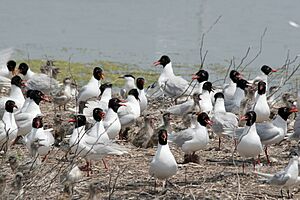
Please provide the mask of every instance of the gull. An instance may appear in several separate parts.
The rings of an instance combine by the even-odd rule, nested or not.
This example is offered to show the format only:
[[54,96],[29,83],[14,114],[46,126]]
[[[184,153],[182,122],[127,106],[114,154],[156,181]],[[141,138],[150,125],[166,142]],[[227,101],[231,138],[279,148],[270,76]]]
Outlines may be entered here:
[[3,173],[1,173],[0,176],[0,194],[1,196],[4,192],[6,188],[7,174]]
[[122,128],[123,129],[133,124],[140,115],[139,95],[139,94],[137,89],[131,89],[128,94],[128,96],[125,103],[124,104],[125,106],[120,107],[118,110],[118,114],[120,122],[121,122]]
[[202,89],[202,93],[200,95],[200,100],[199,104],[200,106],[200,110],[203,112],[210,113],[212,111],[213,107],[211,99],[212,85],[212,83],[207,81],[207,82],[204,83]]
[[144,117],[144,127],[141,128],[134,136],[133,141],[132,139],[132,144],[137,147],[143,148],[147,148],[149,147],[149,143],[154,133],[154,121],[153,117],[149,114]]
[[81,171],[75,162],[74,164],[70,165],[62,174],[60,177],[60,183],[64,185],[64,192],[66,192],[72,196],[74,192],[74,187],[75,183],[81,179],[83,175]]
[[125,99],[126,97],[127,99],[127,95],[128,93],[131,89],[135,89],[136,88],[135,81],[135,77],[133,75],[129,74],[125,75],[118,78],[121,78],[125,79],[125,83],[124,87],[120,90],[120,93],[121,97]]
[[41,91],[35,90],[34,90],[31,95],[31,99],[27,108],[26,111],[21,113],[21,112],[16,113],[15,117],[18,128],[18,136],[23,136],[27,134],[31,131],[32,127],[32,122],[33,118],[37,116],[37,115],[42,113],[41,112],[39,105],[42,100],[47,101],[49,101],[47,96],[44,95]]
[[104,75],[103,70],[99,67],[95,67],[93,70],[93,75],[87,84],[81,88],[78,94],[77,98],[77,102],[79,105],[79,113],[82,113],[85,105],[86,101],[92,98],[97,98],[100,94],[99,86],[101,85],[101,80],[104,79]]
[[157,178],[163,180],[163,179],[167,179],[176,174],[178,169],[176,161],[171,151],[170,150],[168,143],[168,135],[166,130],[165,129],[161,129],[158,133],[158,146],[155,155],[152,160],[150,164],[149,173],[151,177]]
[[172,98],[174,98],[178,97],[184,93],[185,91],[185,95],[191,94],[190,93],[190,91],[186,91],[189,86],[189,85],[188,81],[184,79],[180,76],[176,76],[173,71],[172,64],[170,59],[167,55],[163,55],[158,61],[154,62],[154,66],[162,65],[163,66],[163,70],[160,75],[158,81],[159,86],[164,93],[166,95]]
[[[256,123],[256,131],[259,137],[261,142],[265,147],[265,152],[268,163],[270,163],[269,157],[267,152],[267,148],[269,145],[276,144],[280,143],[284,138],[287,133],[287,120],[290,114],[291,114],[298,111],[298,109],[294,106],[290,108],[288,107],[282,107],[278,109],[278,113],[275,118],[271,121],[267,121],[262,123]],[[235,134],[235,137],[240,137],[246,129],[242,127],[236,129],[226,130],[227,134],[231,135]]]
[[186,162],[190,162],[196,151],[200,150],[205,148],[209,142],[209,137],[208,132],[206,126],[212,124],[209,117],[208,117],[207,113],[203,112],[198,115],[197,120],[198,123],[195,124],[195,127],[192,127],[179,132],[175,133],[169,135],[169,140],[173,142],[178,146],[182,148],[183,152],[187,155],[188,159],[187,158]]
[[32,122],[32,129],[30,133],[25,136],[24,141],[29,151],[31,151],[32,143],[37,140],[40,146],[38,149],[38,154],[41,156],[45,156],[44,159],[45,161],[46,155],[50,154],[49,153],[51,148],[54,143],[54,138],[51,132],[54,129],[44,129],[43,126],[43,120],[42,122],[43,116],[39,115],[35,117]]
[[11,57],[14,51],[12,48],[7,48],[9,49],[4,49],[0,51],[0,88],[5,87],[10,87],[10,81],[12,77],[12,76],[16,75],[16,69],[15,71],[16,66],[16,62],[14,60],[10,60]]
[[237,87],[235,92],[232,98],[230,99],[225,100],[225,107],[227,112],[231,112],[235,114],[237,114],[239,113],[240,105],[241,101],[245,98],[245,94],[244,90],[249,86],[249,83],[244,79],[239,79],[237,82]]
[[287,189],[288,194],[288,198],[290,198],[290,196],[289,189],[297,184],[299,169],[298,171],[299,158],[297,153],[295,152],[291,152],[290,155],[291,157],[288,164],[283,170],[278,172],[274,174],[270,174],[266,173],[258,172],[255,171],[254,173],[267,179],[264,181],[268,184],[273,185],[280,187],[281,195],[283,199],[283,194],[282,189],[285,188]]
[[[262,143],[261,143],[259,135],[257,134],[255,120],[256,122],[256,114],[254,111],[250,111],[245,114],[245,115],[241,117],[241,120],[246,120],[246,125],[241,136],[239,137],[237,147],[237,151],[241,157],[248,158],[253,158],[259,155],[263,150]],[[254,168],[255,166],[255,159],[253,162]],[[243,163],[243,173],[244,171],[244,161]]]
[[235,70],[231,70],[230,74],[229,75],[230,79],[230,83],[225,85],[223,88],[223,92],[225,101],[228,99],[234,98],[233,97],[233,96],[236,90],[236,85],[238,80],[242,78],[241,72],[240,74],[239,72]]
[[201,94],[202,92],[203,85],[207,80],[208,82],[209,77],[209,73],[205,70],[201,69],[195,74],[193,74],[192,79],[193,80],[197,80],[198,85],[195,86],[194,93],[198,93]]
[[[297,116],[294,123],[294,133],[292,133],[289,137],[290,140],[294,140],[299,141],[300,139],[300,113],[298,110]],[[297,105],[300,105],[300,89],[297,94]]]
[[117,113],[119,108],[124,105],[120,99],[116,98],[113,98],[109,100],[108,107],[108,111],[107,111],[104,119],[103,122],[104,127],[108,135],[109,139],[115,139],[116,137],[119,133],[121,129],[121,123],[120,121]]
[[139,97],[140,101],[139,100],[140,108],[141,113],[142,113],[146,110],[148,106],[148,102],[144,89],[145,79],[142,77],[140,77],[136,79],[136,85],[139,93]]
[[5,104],[5,109],[4,114],[1,121],[0,122],[0,147],[1,151],[3,148],[6,152],[11,143],[17,136],[18,128],[15,120],[14,113],[14,108],[18,108],[17,107],[14,101],[10,100],[7,100]]
[[98,142],[100,142],[104,143],[109,141],[110,140],[108,135],[104,127],[103,123],[103,119],[105,115],[105,112],[100,108],[94,108],[93,113],[93,117],[95,121],[95,122],[92,127],[87,130],[86,133],[88,135],[97,138]]
[[259,81],[258,84],[258,88],[256,97],[255,102],[251,110],[255,111],[256,115],[256,123],[260,123],[269,119],[270,113],[270,109],[267,101],[266,92],[266,83],[262,81]]
[[91,100],[86,102],[85,107],[83,110],[83,114],[87,117],[88,122],[92,123],[93,121],[93,112],[94,108],[98,107],[104,110],[104,112],[107,112],[108,108],[108,103],[109,101],[112,97],[112,84],[108,83],[105,83],[100,86],[100,91],[101,99],[99,100]]
[[24,76],[24,80],[26,80],[26,84],[28,89],[39,90],[43,92],[45,94],[52,95],[56,94],[59,90],[59,82],[53,78],[52,78],[45,74],[41,73],[36,73],[32,71],[31,70],[29,66],[25,63],[21,63],[18,67],[19,73],[23,75]]
[[254,83],[256,81],[262,81],[266,83],[266,87],[268,90],[268,77],[272,72],[276,72],[279,70],[273,69],[270,67],[266,65],[263,65],[261,68],[261,75],[256,77],[252,80],[250,80],[247,82]]
[[72,82],[70,78],[65,78],[63,81],[63,87],[60,92],[53,97],[53,101],[54,105],[58,106],[60,111],[61,106],[63,106],[65,112],[66,110],[66,104],[70,102],[72,98],[72,95],[71,90],[72,92],[71,84]]
[[8,199],[23,199],[24,190],[23,187],[24,176],[23,173],[19,172],[17,172],[11,185],[12,186],[12,190],[10,191]]
[[[86,165],[80,168],[81,170],[86,171],[91,171],[91,160],[102,160],[107,169],[107,166],[103,159],[106,155],[122,155],[128,153],[126,148],[112,142],[99,142],[99,138],[90,135],[85,131],[86,119],[85,115],[76,115],[68,122],[75,122],[75,127],[69,141],[69,144],[73,153],[75,153],[75,156],[80,156],[86,160]],[[88,175],[89,177],[89,172]]]
[[293,21],[288,21],[289,25],[290,25],[296,28],[299,28],[299,24]]
[[13,100],[18,108],[18,109],[22,108],[23,105],[25,101],[22,91],[22,89],[21,89],[24,85],[23,80],[19,77],[21,76],[14,76],[11,80],[11,88],[10,93],[8,97],[1,97],[0,100],[0,118],[2,118],[4,111],[4,106],[6,101],[9,100]]
[[224,128],[229,128],[234,129],[238,127],[238,117],[234,114],[230,112],[226,112],[225,108],[224,99],[224,94],[220,92],[219,92],[214,95],[215,100],[214,107],[212,115],[212,125],[211,127],[213,132],[218,135],[219,139],[219,148],[220,150],[221,142],[221,136],[222,138],[224,132]]
[[[162,121],[160,125],[154,130],[154,133],[156,133],[160,130],[163,129],[167,130],[168,133],[171,133],[172,132],[171,123],[170,125],[171,118],[171,114],[169,112],[165,112],[162,116]],[[153,134],[148,144],[149,147],[152,147],[157,145],[158,141],[158,136],[157,134]]]

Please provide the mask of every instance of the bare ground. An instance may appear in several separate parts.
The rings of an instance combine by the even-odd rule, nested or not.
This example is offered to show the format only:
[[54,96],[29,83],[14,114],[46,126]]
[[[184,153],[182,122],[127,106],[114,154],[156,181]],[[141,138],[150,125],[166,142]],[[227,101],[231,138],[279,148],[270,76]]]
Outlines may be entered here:
[[[223,140],[221,150],[217,151],[218,143],[218,137],[213,137],[205,150],[197,152],[200,159],[200,164],[191,163],[187,164],[179,164],[179,169],[176,175],[169,179],[166,188],[162,187],[162,182],[158,182],[157,187],[154,188],[155,184],[154,180],[150,177],[148,171],[151,160],[155,153],[156,148],[142,149],[136,148],[124,141],[119,142],[130,148],[130,154],[123,156],[111,156],[106,159],[109,165],[109,170],[105,169],[102,162],[94,162],[92,167],[93,171],[89,178],[84,171],[83,176],[75,185],[74,192],[72,196],[63,191],[63,186],[60,182],[60,177],[72,160],[72,155],[68,155],[68,161],[65,160],[66,151],[54,146],[47,160],[41,164],[38,168],[32,171],[29,177],[24,180],[24,190],[23,199],[88,199],[89,195],[89,187],[91,183],[97,183],[97,199],[276,199],[281,198],[280,189],[262,183],[259,178],[252,173],[253,169],[252,160],[247,160],[246,163],[245,173],[243,173],[242,166],[242,159],[234,152],[234,144],[232,140],[228,138]],[[264,155],[261,156],[261,164],[256,167],[256,170],[269,173],[277,172],[287,166],[289,150],[294,145],[287,141],[283,141],[280,145],[273,146],[268,149],[273,161],[271,166],[267,165]],[[14,192],[12,185],[14,174],[6,162],[9,155],[16,154],[20,163],[29,158],[27,149],[20,144],[11,147],[7,155],[2,155],[1,160],[1,165],[2,173],[7,173],[7,184],[6,189],[2,196],[2,199],[15,199],[7,196]],[[48,103],[41,106],[48,126],[53,127],[58,126],[53,121],[54,112],[53,105]],[[151,102],[149,114],[150,113],[157,117],[156,125],[160,122],[160,117],[159,102]],[[178,163],[182,163],[183,159],[183,152],[171,143],[170,147]],[[294,199],[300,198],[299,188],[292,190]],[[174,119],[171,126],[175,127],[182,126],[179,119]],[[60,111],[66,120],[71,113],[64,111]],[[80,162],[79,165],[85,165],[84,161],[77,158]],[[140,128],[137,126],[132,128],[132,131],[136,131]],[[287,196],[286,191],[284,191],[285,199]]]

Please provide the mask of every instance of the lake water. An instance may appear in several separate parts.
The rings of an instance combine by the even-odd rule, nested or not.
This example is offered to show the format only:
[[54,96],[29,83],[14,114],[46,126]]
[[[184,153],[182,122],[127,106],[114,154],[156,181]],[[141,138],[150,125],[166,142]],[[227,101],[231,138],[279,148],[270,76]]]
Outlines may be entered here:
[[300,23],[300,0],[253,0],[249,1],[231,0],[222,1],[214,0],[91,0],[87,1],[73,0],[53,0],[49,1],[31,0],[3,0],[0,9],[0,48],[14,47],[22,52],[18,57],[27,58],[27,54],[32,58],[43,58],[48,57],[58,59],[68,59],[72,54],[72,60],[86,62],[97,60],[108,60],[132,64],[147,68],[163,54],[169,55],[175,64],[193,66],[200,63],[199,51],[201,36],[221,14],[221,19],[206,36],[204,42],[204,49],[209,51],[206,60],[206,64],[224,64],[234,56],[238,60],[243,57],[248,47],[251,46],[249,60],[256,54],[259,48],[259,41],[264,29],[268,29],[263,41],[263,51],[259,58],[254,62],[252,67],[268,64],[272,66],[279,66],[284,63],[287,51],[290,50],[291,57],[300,54],[300,29],[290,25],[289,21]]

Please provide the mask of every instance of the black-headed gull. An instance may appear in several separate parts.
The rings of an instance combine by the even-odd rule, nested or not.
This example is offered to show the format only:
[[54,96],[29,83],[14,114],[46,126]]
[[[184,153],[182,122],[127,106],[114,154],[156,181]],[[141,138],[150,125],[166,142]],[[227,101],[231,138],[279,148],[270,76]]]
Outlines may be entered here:
[[158,133],[158,145],[155,156],[153,158],[150,164],[149,173],[151,177],[154,177],[163,180],[163,179],[167,179],[176,174],[178,169],[176,160],[175,159],[171,151],[170,150],[168,143],[168,134],[166,130],[165,129],[161,129]]
[[92,99],[90,98],[95,98],[99,97],[100,93],[100,89],[99,88],[101,84],[101,80],[104,79],[104,75],[103,70],[99,67],[95,67],[93,70],[93,74],[91,78],[87,84],[81,88],[78,94],[77,98],[77,102],[79,105],[79,113],[82,113],[84,106],[87,100]]
[[213,89],[212,88],[212,83],[207,81],[207,82],[204,83],[202,89],[202,93],[200,95],[200,103],[199,101],[200,106],[200,110],[203,112],[210,113],[212,111],[213,107],[213,105],[211,99],[211,93]]
[[125,106],[120,107],[118,110],[118,114],[122,127],[122,129],[127,127],[133,124],[135,121],[140,115],[139,95],[139,94],[137,89],[131,89],[128,94],[128,96],[125,103],[124,104]]
[[85,127],[86,123],[86,117],[83,115],[75,115],[72,119],[68,120],[71,122],[75,122],[75,127],[69,141],[69,144],[71,148],[71,150],[76,156],[80,156],[86,159],[86,165],[80,168],[82,170],[91,171],[91,160],[103,160],[103,162],[106,168],[107,168],[107,166],[103,159],[105,156],[110,155],[122,155],[126,153],[128,153],[126,148],[112,142],[99,142],[99,137],[90,136],[90,135],[86,133]]
[[94,108],[93,113],[93,117],[95,121],[95,122],[92,127],[87,130],[86,133],[87,134],[96,138],[97,138],[98,142],[102,142],[104,143],[109,141],[109,138],[107,133],[105,129],[103,124],[103,120],[105,115],[105,112],[100,108]]
[[[188,81],[184,79],[180,76],[176,76],[173,71],[172,64],[170,59],[167,55],[163,55],[158,61],[154,62],[154,66],[161,65],[163,66],[163,70],[160,75],[158,81],[158,83],[161,89],[164,93],[166,95],[170,97],[175,98],[181,95],[185,92],[184,96],[185,95],[189,95],[191,91],[186,91],[189,86],[189,85]],[[191,87],[188,89],[192,89]]]
[[12,77],[12,76],[16,75],[16,69],[15,71],[16,66],[16,62],[14,60],[10,60],[12,55],[14,51],[12,48],[8,48],[0,51],[0,88],[5,87],[10,87],[10,81]]
[[276,72],[279,70],[273,69],[270,67],[266,65],[263,65],[261,68],[261,75],[256,77],[252,80],[248,81],[251,83],[253,83],[257,81],[264,81],[266,84],[267,89],[268,87],[268,77],[272,72]]
[[287,189],[288,193],[288,198],[290,198],[289,188],[296,186],[297,183],[299,170],[298,168],[299,160],[298,154],[295,152],[291,152],[290,155],[291,157],[287,166],[283,170],[278,172],[274,174],[265,173],[261,172],[253,172],[256,174],[265,178],[266,178],[265,182],[268,184],[280,187],[281,193],[282,198],[283,198],[283,194],[282,190],[283,188]]
[[19,73],[23,75],[24,76],[24,80],[27,80],[26,85],[28,89],[39,90],[43,92],[45,94],[52,95],[56,94],[59,90],[59,82],[53,78],[45,74],[40,73],[36,73],[32,71],[26,63],[21,63],[18,67]]
[[6,151],[8,147],[9,147],[11,143],[17,136],[18,128],[15,120],[14,113],[14,109],[17,108],[17,107],[14,101],[10,100],[7,100],[5,104],[5,111],[1,121],[0,122],[0,149]]
[[37,116],[37,115],[42,113],[41,112],[39,105],[42,100],[48,101],[48,97],[45,96],[41,91],[35,90],[31,93],[31,98],[29,104],[27,108],[24,112],[20,112],[16,113],[15,118],[19,129],[18,130],[18,136],[23,136],[30,132],[32,128],[32,122],[33,118]]
[[225,100],[225,107],[227,112],[231,112],[235,114],[239,114],[240,106],[241,101],[245,98],[245,91],[244,91],[249,85],[249,83],[244,79],[239,79],[237,82],[237,87],[235,92],[232,98],[230,99]]
[[215,100],[214,107],[212,115],[212,122],[213,122],[211,127],[213,132],[218,135],[219,139],[219,148],[220,150],[221,140],[221,136],[222,138],[224,132],[224,128],[229,128],[234,129],[238,127],[238,117],[234,114],[230,112],[226,112],[225,108],[224,99],[224,94],[220,92],[219,92],[214,95]]
[[[169,112],[165,112],[162,116],[162,120],[160,125],[154,130],[154,133],[156,133],[160,130],[163,129],[168,130],[166,131],[170,134],[172,132],[171,123],[170,125],[171,118],[171,114]],[[151,147],[156,146],[158,142],[158,136],[157,134],[153,134],[150,141],[149,140],[148,146]]]
[[267,101],[266,90],[266,83],[263,81],[259,81],[258,84],[257,94],[255,100],[255,102],[252,108],[252,110],[254,110],[256,114],[256,123],[261,123],[261,122],[269,120],[270,113],[270,109]]
[[51,148],[54,143],[54,138],[51,131],[54,129],[44,129],[43,126],[43,120],[42,122],[43,116],[41,115],[37,115],[32,121],[32,128],[31,132],[26,135],[24,139],[25,144],[29,151],[29,152],[33,150],[31,150],[32,144],[34,141],[38,141],[38,142],[40,146],[37,150],[38,150],[38,154],[41,156],[45,156],[49,153]]
[[236,84],[238,80],[242,78],[241,72],[240,74],[239,72],[235,70],[231,70],[229,75],[230,79],[230,83],[225,85],[223,88],[223,92],[225,101],[232,98],[236,90]]
[[22,89],[21,89],[24,85],[23,80],[19,77],[21,76],[14,76],[11,80],[11,89],[8,97],[1,97],[0,100],[0,118],[2,118],[4,111],[5,102],[8,100],[13,100],[17,106],[19,110],[23,105],[25,101],[25,99],[22,92]]
[[189,155],[189,159],[188,159],[184,162],[190,162],[191,160],[192,155],[190,154],[195,154],[196,151],[206,148],[206,147],[209,142],[209,137],[208,132],[206,126],[212,124],[209,117],[208,117],[207,113],[203,112],[198,115],[197,120],[198,123],[195,124],[195,127],[189,128],[182,131],[176,133],[170,134],[169,139],[169,140],[173,142],[177,145],[182,148],[182,149],[186,155]]
[[209,77],[209,73],[205,70],[202,69],[200,70],[195,74],[193,74],[192,79],[193,80],[197,80],[198,85],[195,86],[194,93],[202,93],[203,84],[207,81],[208,81]]
[[109,137],[109,139],[115,139],[116,137],[119,133],[121,129],[121,124],[117,113],[118,109],[122,106],[124,106],[123,101],[122,101],[117,98],[113,98],[109,100],[108,107],[108,111],[107,111],[104,119],[103,122],[104,127]]
[[86,102],[85,107],[83,110],[83,114],[87,117],[88,122],[93,122],[92,115],[93,117],[93,110],[98,107],[102,109],[103,109],[104,112],[107,112],[108,108],[108,105],[109,101],[112,97],[112,84],[108,83],[103,83],[100,87],[100,91],[101,99],[99,100],[91,100]]
[[[238,140],[237,149],[237,151],[241,157],[246,158],[252,158],[254,159],[253,164],[255,168],[255,160],[254,158],[260,154],[263,150],[262,143],[261,143],[259,135],[257,134],[255,120],[256,122],[256,114],[254,111],[250,111],[245,114],[245,115],[241,117],[241,120],[246,120],[246,125],[241,135]],[[244,162],[243,164],[243,173],[244,171]]]
[[[271,121],[267,121],[262,123],[256,123],[256,129],[257,133],[260,138],[262,144],[265,145],[265,152],[268,163],[270,163],[269,157],[267,151],[267,146],[269,145],[276,144],[282,141],[287,133],[287,120],[290,114],[291,114],[298,111],[299,110],[295,107],[287,108],[289,107],[282,107],[278,109],[278,113],[275,118]],[[229,135],[231,135],[235,134],[235,137],[239,137],[243,134],[245,127],[241,127],[236,129],[231,129],[231,132],[228,128],[225,132]]]
[[142,114],[147,108],[148,106],[148,100],[145,93],[144,89],[145,79],[142,77],[140,77],[136,79],[136,84],[139,94],[139,98],[140,100],[139,102],[140,106],[140,110]]

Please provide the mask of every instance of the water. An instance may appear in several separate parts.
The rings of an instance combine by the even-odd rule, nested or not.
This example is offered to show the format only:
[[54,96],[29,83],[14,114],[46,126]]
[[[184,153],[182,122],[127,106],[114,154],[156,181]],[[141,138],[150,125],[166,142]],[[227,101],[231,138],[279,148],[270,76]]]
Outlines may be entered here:
[[297,10],[300,6],[300,1],[296,0],[283,1],[279,0],[254,0],[250,1],[230,0],[225,1],[209,0],[115,0],[91,0],[87,1],[73,0],[54,0],[50,1],[30,0],[3,0],[0,9],[0,48],[14,47],[22,52],[18,57],[27,58],[27,54],[32,58],[42,58],[49,57],[67,60],[72,54],[72,60],[86,62],[97,60],[108,60],[137,65],[143,68],[147,68],[163,54],[169,55],[174,63],[181,65],[193,66],[200,63],[199,50],[201,35],[211,26],[218,16],[222,15],[221,19],[206,36],[204,42],[204,49],[208,51],[206,64],[216,64],[228,65],[227,61],[234,56],[238,60],[245,55],[247,47],[251,46],[248,62],[259,50],[259,41],[264,29],[268,29],[263,41],[263,51],[259,58],[253,63],[252,67],[257,67],[266,64],[273,66],[283,65],[288,49],[292,57],[300,53],[300,29],[289,25],[289,20],[300,24],[300,14]]

